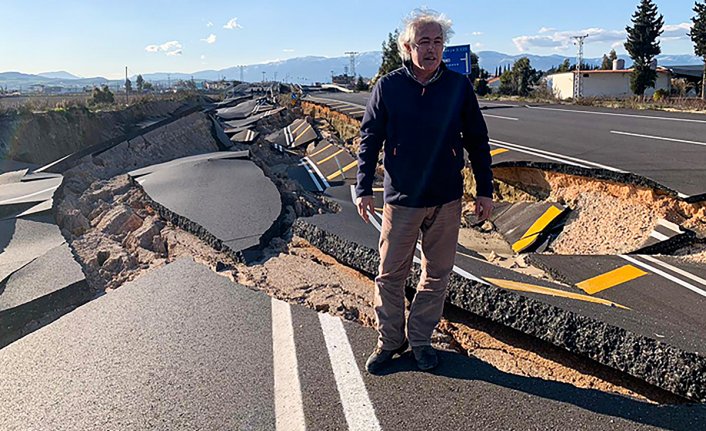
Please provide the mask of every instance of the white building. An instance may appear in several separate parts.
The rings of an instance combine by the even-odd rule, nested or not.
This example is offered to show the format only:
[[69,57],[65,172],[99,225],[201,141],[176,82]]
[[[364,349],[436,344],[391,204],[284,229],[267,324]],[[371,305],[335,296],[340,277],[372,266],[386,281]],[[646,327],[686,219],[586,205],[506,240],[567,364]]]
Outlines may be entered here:
[[[623,98],[634,96],[630,88],[630,77],[633,69],[621,69],[615,70],[599,70],[581,71],[582,97],[600,97]],[[547,84],[557,98],[562,99],[574,98],[574,81],[576,77],[576,71],[569,72],[552,74],[546,78]],[[669,70],[661,67],[657,69],[657,79],[654,88],[648,88],[645,92],[645,96],[652,96],[657,89],[662,89],[669,92],[671,88],[671,74]]]

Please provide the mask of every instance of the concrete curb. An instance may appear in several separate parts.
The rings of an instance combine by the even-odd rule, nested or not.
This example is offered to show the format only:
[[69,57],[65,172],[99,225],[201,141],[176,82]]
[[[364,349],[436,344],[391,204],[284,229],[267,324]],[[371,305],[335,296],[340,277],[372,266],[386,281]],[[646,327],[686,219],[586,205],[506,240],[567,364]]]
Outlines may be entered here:
[[[516,293],[492,286],[481,285],[452,273],[449,283],[447,301],[464,310],[548,342],[571,352],[588,357],[602,364],[626,373],[670,392],[697,402],[706,402],[706,357],[679,349],[659,341],[638,335],[623,329]],[[375,275],[379,259],[375,250],[344,240],[299,218],[293,226],[293,232],[342,263],[369,275]]]

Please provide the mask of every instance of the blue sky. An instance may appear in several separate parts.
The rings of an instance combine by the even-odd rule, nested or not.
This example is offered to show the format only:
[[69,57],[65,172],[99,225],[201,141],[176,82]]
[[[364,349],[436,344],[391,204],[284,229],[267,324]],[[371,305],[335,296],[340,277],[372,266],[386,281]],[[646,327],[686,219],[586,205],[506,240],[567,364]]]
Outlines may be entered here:
[[[379,51],[382,42],[410,10],[424,6],[446,13],[454,22],[455,35],[451,44],[471,44],[474,51],[490,50],[513,54],[522,53],[575,55],[575,47],[570,43],[569,35],[591,33],[585,48],[587,57],[598,57],[615,46],[619,54],[623,52],[624,30],[639,0],[558,1],[554,0],[436,1],[419,2],[370,0],[324,1],[276,1],[254,0],[245,1],[125,0],[121,1],[93,0],[2,0],[0,7],[0,71],[18,71],[30,73],[64,70],[83,77],[102,76],[113,79],[124,75],[124,67],[129,66],[130,74],[158,72],[189,72],[265,62],[309,55],[340,56],[346,51]],[[693,54],[693,48],[687,34],[694,2],[690,0],[656,0],[659,10],[665,17],[666,30],[662,42],[663,54]]]

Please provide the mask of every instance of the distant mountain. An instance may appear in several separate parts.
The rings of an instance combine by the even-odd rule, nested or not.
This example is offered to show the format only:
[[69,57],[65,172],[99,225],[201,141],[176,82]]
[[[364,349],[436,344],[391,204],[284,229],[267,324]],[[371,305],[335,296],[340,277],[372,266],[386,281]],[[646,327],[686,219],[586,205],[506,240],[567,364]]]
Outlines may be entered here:
[[36,76],[45,77],[43,78],[62,79],[81,79],[81,77],[77,76],[65,71],[57,71],[55,72],[46,72],[40,73]]
[[[330,82],[332,74],[341,76],[350,66],[350,58],[346,56],[334,57],[308,56],[245,66],[242,71],[243,81],[258,82],[264,79],[301,83]],[[79,78],[67,72],[46,72],[40,75],[32,75],[15,72],[0,73],[0,86],[10,89],[26,88],[36,84],[74,88],[106,84],[112,87],[124,85],[122,80],[108,80],[102,77],[88,78]],[[492,74],[498,66],[512,65],[517,59],[525,56],[529,58],[533,67],[538,70],[545,70],[560,65],[567,57],[573,65],[576,58],[559,55],[538,55],[528,54],[510,55],[493,51],[478,51],[480,66]],[[218,80],[224,78],[228,80],[239,80],[241,76],[241,68],[236,66],[218,70],[203,70],[190,73],[154,73],[142,74],[146,81],[163,84],[180,80]],[[369,78],[377,74],[381,61],[381,51],[372,51],[358,54],[355,61],[355,74]],[[659,55],[658,64],[663,66],[684,65],[703,65],[701,58],[691,55]],[[585,62],[592,65],[600,65],[602,58],[586,58]],[[633,63],[627,56],[618,56],[626,61],[626,67]],[[130,77],[134,85],[136,76]]]

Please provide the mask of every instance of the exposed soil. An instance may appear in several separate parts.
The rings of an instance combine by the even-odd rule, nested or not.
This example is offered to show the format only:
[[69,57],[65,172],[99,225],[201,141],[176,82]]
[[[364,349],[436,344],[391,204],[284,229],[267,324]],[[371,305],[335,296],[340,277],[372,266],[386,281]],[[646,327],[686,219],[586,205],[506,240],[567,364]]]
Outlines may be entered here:
[[[498,168],[493,171],[498,179],[536,195],[545,196],[547,200],[564,204],[572,208],[573,212],[562,233],[551,245],[551,252],[562,254],[618,254],[634,251],[644,244],[659,219],[665,219],[694,231],[700,239],[706,236],[706,203],[686,203],[666,194],[631,185],[527,168]],[[696,246],[676,253],[694,261],[704,263],[704,248]]]

